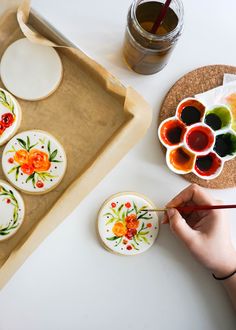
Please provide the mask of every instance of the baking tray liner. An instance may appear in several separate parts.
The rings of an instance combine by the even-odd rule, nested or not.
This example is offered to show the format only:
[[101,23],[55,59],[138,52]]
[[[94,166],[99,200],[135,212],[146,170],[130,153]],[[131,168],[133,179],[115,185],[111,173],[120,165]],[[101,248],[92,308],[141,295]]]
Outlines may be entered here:
[[[62,60],[64,70],[62,82],[56,92],[44,100],[33,102],[18,100],[23,110],[23,121],[19,131],[31,129],[39,129],[47,131],[54,135],[64,146],[68,159],[68,169],[62,182],[54,191],[42,196],[33,196],[22,194],[26,205],[26,216],[23,224],[15,236],[6,241],[0,242],[0,289],[6,283],[28,257],[49,234],[64,220],[81,201],[138,141],[142,138],[150,125],[152,117],[152,113],[150,107],[141,96],[130,87],[126,88],[113,76],[102,67],[78,49],[66,48],[56,48]],[[4,12],[0,19],[0,57],[10,44],[23,36],[16,18],[16,8]],[[72,46],[69,42],[34,12],[30,13],[30,22],[33,28],[57,44]],[[0,169],[0,179],[4,178],[1,167]],[[0,148],[1,153],[4,148]]]

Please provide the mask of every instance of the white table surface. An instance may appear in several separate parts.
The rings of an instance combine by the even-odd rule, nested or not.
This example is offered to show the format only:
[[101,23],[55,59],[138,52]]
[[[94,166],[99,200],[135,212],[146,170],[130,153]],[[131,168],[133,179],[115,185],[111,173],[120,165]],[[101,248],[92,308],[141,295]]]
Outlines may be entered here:
[[[159,205],[163,205],[175,194],[188,185],[186,181],[168,171],[156,137],[156,119],[163,97],[176,80],[189,71],[200,66],[211,64],[225,64],[236,65],[235,20],[236,4],[235,0],[222,1],[218,0],[184,0],[185,10],[185,31],[167,68],[159,74],[151,76],[140,76],[128,70],[121,59],[121,48],[127,12],[131,0],[107,0],[93,1],[71,0],[34,0],[33,7],[71,40],[75,42],[87,53],[118,77],[124,84],[132,86],[144,96],[154,109],[154,117],[152,126],[145,137],[116,167],[76,209],[53,234],[49,236],[25,263],[0,293],[0,330],[91,330],[95,329],[166,330],[232,330],[236,328],[236,318],[230,303],[221,285],[212,279],[211,275],[196,262],[177,239],[172,236],[168,227],[162,228],[156,244],[146,253],[136,258],[125,258],[110,254],[101,247],[96,237],[95,224],[97,212],[102,202],[113,193],[128,190],[140,192],[148,196]],[[235,202],[235,189],[208,192],[228,203]],[[236,212],[230,212],[233,239],[236,244]]]

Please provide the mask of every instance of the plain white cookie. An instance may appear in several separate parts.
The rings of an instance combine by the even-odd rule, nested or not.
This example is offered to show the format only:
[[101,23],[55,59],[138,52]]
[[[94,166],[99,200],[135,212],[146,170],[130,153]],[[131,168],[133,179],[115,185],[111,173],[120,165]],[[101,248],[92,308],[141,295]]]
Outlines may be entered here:
[[6,88],[14,95],[22,99],[33,101],[45,98],[55,91],[61,82],[63,70],[61,60],[58,54],[53,47],[44,46],[30,42],[27,38],[23,38],[16,41],[7,48],[2,57],[0,65],[0,73],[2,81]]
[[12,187],[7,183],[1,180],[0,181],[0,237],[0,241],[2,241],[9,238],[16,233],[16,232],[20,227],[24,219],[25,209],[23,200],[20,194]]
[[3,172],[10,183],[18,189],[30,194],[42,194],[50,191],[56,187],[61,181],[65,173],[67,165],[67,160],[65,152],[62,146],[53,136],[46,132],[37,130],[30,131],[27,131],[20,133],[10,140],[3,151],[2,162]]
[[9,140],[15,135],[21,123],[22,115],[21,108],[19,104],[16,100],[11,94],[4,90],[0,88],[0,146],[4,144]]
[[114,195],[107,200],[100,209],[98,216],[98,233],[103,244],[106,249],[111,252],[127,256],[136,255],[147,251],[154,243],[157,237],[159,229],[159,222],[157,213],[151,213],[145,210],[156,208],[155,207],[152,202],[148,200],[145,196],[132,192],[127,192]]

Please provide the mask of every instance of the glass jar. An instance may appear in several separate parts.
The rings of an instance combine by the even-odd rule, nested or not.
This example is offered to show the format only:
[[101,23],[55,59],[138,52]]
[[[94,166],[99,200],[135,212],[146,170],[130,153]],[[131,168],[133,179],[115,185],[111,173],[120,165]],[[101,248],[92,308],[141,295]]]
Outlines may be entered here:
[[164,0],[156,1],[134,0],[128,12],[127,23],[123,52],[124,53],[124,57],[129,67],[136,72],[142,74],[153,74],[160,71],[165,67],[176,44],[183,31],[183,24],[184,8],[181,0],[172,0],[171,4],[163,21],[159,29],[154,34],[152,30],[153,26],[163,7]]

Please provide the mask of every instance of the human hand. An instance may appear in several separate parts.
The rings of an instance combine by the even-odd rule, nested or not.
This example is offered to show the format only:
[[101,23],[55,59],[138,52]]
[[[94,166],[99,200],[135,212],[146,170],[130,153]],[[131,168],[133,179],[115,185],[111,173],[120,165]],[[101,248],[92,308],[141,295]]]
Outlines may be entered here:
[[179,206],[202,205],[212,205],[219,204],[219,202],[213,199],[201,188],[197,185],[193,184],[184,190],[171,201],[167,205],[168,210],[162,222],[164,224],[169,223],[172,231],[176,236],[182,240],[190,251],[196,258],[201,263],[217,276],[222,277],[226,276],[236,270],[236,252],[234,248],[230,237],[229,222],[222,210],[214,210],[194,211],[189,213],[181,214],[174,208]]

